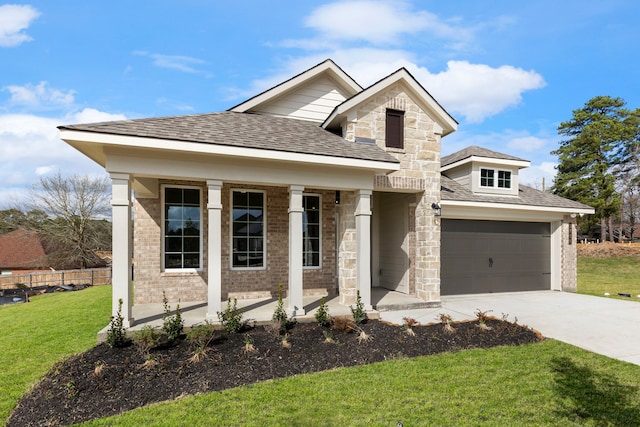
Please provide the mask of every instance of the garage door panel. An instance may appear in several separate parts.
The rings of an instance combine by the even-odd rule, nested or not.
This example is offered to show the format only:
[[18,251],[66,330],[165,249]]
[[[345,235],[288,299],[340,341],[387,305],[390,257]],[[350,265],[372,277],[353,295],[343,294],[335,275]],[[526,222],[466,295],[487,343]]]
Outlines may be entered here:
[[448,220],[444,219],[443,224],[441,251],[441,291],[442,295],[453,294],[517,291],[550,289],[550,225],[542,223],[517,223],[509,222]]

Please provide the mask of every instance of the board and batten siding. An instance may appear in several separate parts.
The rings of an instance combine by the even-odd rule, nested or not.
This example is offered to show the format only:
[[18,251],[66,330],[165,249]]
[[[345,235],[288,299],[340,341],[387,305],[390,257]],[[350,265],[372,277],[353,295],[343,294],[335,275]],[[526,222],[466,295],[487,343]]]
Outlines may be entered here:
[[275,116],[286,117],[311,121],[322,122],[328,117],[335,107],[343,102],[347,99],[348,95],[339,89],[336,83],[326,77],[322,77],[311,82],[295,91],[270,102],[253,111],[260,114],[267,114]]

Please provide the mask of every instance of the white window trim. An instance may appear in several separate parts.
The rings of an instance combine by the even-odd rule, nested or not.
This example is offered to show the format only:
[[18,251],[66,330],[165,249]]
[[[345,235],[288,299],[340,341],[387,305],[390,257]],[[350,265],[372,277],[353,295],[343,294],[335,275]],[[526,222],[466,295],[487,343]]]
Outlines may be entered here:
[[[267,210],[267,195],[265,190],[260,190],[245,188],[231,188],[229,195],[230,216],[229,227],[229,266],[232,271],[259,271],[267,269]],[[233,201],[233,196],[234,192],[238,192],[263,193],[263,232],[262,236],[263,240],[263,266],[259,267],[237,267],[233,265],[233,208],[234,210]]]
[[[317,193],[303,193],[303,197],[306,196],[318,197],[319,201],[319,208],[320,212],[319,219],[319,266],[303,266],[303,270],[322,270],[323,260],[323,223],[322,219],[323,215],[323,204],[322,195]],[[304,246],[303,248],[303,256],[304,254]]]
[[[507,191],[512,190],[513,186],[513,176],[514,174],[512,170],[491,168],[489,167],[479,167],[479,179],[478,183],[480,188],[485,188],[498,190],[503,191],[501,190]],[[493,186],[482,185],[482,170],[493,170],[494,172],[493,182]],[[510,174],[509,183],[509,187],[498,187],[499,176],[499,172],[507,172]]]
[[[203,235],[204,231],[203,214],[203,191],[202,187],[185,185],[171,184],[162,184],[161,187],[161,271],[165,273],[193,273],[203,271]],[[200,210],[200,217],[199,254],[199,268],[165,268],[165,242],[166,232],[165,228],[166,224],[165,217],[165,188],[195,189],[199,190]]]

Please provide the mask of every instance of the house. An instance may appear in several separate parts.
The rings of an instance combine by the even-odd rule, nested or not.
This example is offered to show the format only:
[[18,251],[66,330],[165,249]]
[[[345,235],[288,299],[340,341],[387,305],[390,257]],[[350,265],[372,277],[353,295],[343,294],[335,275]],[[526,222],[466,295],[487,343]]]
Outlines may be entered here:
[[17,274],[32,271],[45,270],[49,270],[51,265],[41,238],[37,232],[24,229],[17,229],[0,236],[0,273],[4,275]]
[[[441,159],[441,141],[459,125],[404,67],[364,89],[332,61],[328,60],[224,112],[63,126],[59,127],[62,139],[105,168],[112,180],[113,230],[113,313],[122,299],[125,325],[133,324],[132,304],[160,302],[164,291],[170,301],[207,301],[207,317],[215,319],[227,298],[256,298],[276,295],[279,283],[285,286],[288,310],[292,315],[304,315],[303,295],[338,295],[342,305],[354,304],[358,292],[366,308],[371,309],[371,287],[379,287],[412,295],[437,307],[443,294],[535,289],[575,290],[575,216],[594,212],[590,207],[518,185],[518,172],[530,162],[474,146]],[[131,255],[136,258],[135,297],[131,285]]]

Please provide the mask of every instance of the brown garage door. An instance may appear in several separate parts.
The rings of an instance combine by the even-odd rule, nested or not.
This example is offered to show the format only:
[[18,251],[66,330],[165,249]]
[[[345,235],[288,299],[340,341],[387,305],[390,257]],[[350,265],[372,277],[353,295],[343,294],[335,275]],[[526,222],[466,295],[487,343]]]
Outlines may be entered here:
[[505,292],[550,289],[550,223],[461,220],[442,219],[441,251],[441,294],[446,295],[476,293]]

